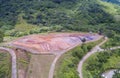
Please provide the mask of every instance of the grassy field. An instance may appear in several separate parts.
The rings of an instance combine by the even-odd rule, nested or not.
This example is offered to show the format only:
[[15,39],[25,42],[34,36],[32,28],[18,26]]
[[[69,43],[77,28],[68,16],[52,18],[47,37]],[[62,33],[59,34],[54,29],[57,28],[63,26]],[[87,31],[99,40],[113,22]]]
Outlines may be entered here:
[[25,78],[48,78],[48,74],[49,72],[50,66],[55,57],[54,55],[31,55],[31,58],[29,66],[27,73],[27,77]]
[[[95,74],[95,72],[97,76],[94,77],[101,78],[99,77],[101,73],[106,71],[110,69],[116,69],[120,68],[120,56],[119,52],[120,54],[120,49],[112,51],[110,51],[108,53],[108,55],[105,55],[105,52],[100,53],[102,54],[101,58],[105,58],[104,57],[106,58],[101,60],[100,57],[97,57],[101,54],[99,53],[93,54],[93,55],[89,57],[83,65],[83,70],[82,68],[83,72],[83,77],[86,78],[93,78]],[[90,66],[92,66],[92,69],[90,70],[87,68]],[[106,62],[103,62],[104,61]]]
[[1,52],[0,50],[0,78],[11,78],[11,59],[10,61],[11,58],[9,54],[10,53],[5,52]]

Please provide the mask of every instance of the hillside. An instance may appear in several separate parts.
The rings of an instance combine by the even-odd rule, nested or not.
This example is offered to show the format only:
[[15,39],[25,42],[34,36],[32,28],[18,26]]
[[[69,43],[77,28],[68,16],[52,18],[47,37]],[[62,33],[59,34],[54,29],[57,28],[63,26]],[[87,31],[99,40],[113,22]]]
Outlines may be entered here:
[[[52,31],[73,30],[75,31],[97,31],[101,28],[101,24],[102,25],[106,26],[106,24],[116,23],[116,18],[119,22],[119,17],[118,19],[119,14],[120,14],[120,6],[98,0],[57,0],[1,0],[0,3],[0,27],[2,30],[6,30],[5,35],[16,36],[20,36],[34,33],[38,33]],[[98,26],[96,30],[96,25]],[[117,14],[118,16],[117,17],[115,17]],[[95,29],[91,29],[91,27],[93,28]],[[117,25],[119,25],[118,23]],[[88,27],[89,25],[89,29]]]
[[[117,65],[120,66],[120,61],[117,60],[120,58],[120,50],[110,51],[114,49],[120,48],[120,1],[116,0],[0,0],[0,58],[4,58],[0,60],[0,71],[1,73],[0,77],[4,78],[8,76],[14,78],[18,77],[19,78],[48,78],[79,78],[77,69],[78,63],[82,61],[80,65],[80,70],[81,74],[83,69],[83,76],[86,70],[86,78],[90,77],[93,78],[101,76],[104,71],[107,71],[107,69],[116,68]],[[92,61],[88,62],[84,70],[84,64],[88,57],[97,52],[102,53],[103,50],[106,53],[96,55],[96,60],[92,59]],[[3,53],[3,50],[10,52],[11,57]],[[111,50],[109,51],[107,53],[107,50]],[[112,61],[109,61],[109,57],[110,59]],[[84,78],[82,76],[80,78]]]
[[103,0],[105,1],[113,3],[120,5],[120,0]]

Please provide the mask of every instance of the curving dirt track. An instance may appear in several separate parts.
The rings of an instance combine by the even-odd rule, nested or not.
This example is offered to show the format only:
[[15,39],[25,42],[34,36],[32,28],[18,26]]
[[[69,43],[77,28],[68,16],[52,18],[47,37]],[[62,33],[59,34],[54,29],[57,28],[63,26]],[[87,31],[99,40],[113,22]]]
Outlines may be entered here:
[[11,49],[6,48],[2,47],[0,47],[0,50],[8,51],[10,54],[12,58],[12,77],[10,78],[17,78],[17,73],[16,60],[16,56],[15,52]]
[[[54,73],[55,67],[57,61],[61,56],[62,55],[66,52],[75,47],[83,43],[81,42],[82,43],[78,43],[71,47],[66,50],[63,51],[56,55],[56,57],[51,65],[49,73],[49,77],[47,78],[53,78],[54,77]],[[98,37],[92,40],[87,41],[86,43],[91,42],[93,42],[101,39],[103,36],[98,36]]]
[[109,50],[114,50],[120,48],[120,46],[115,47],[108,49],[102,49],[99,47],[107,41],[107,37],[104,41],[97,45],[89,52],[82,58],[83,59],[79,61],[81,62],[79,62],[77,71],[79,72],[79,76],[80,78],[84,78],[82,72],[82,67],[84,62],[93,54],[97,52],[101,52]]
[[49,71],[49,75],[48,78],[53,78],[54,74],[55,66],[58,59],[66,52],[80,44],[79,42],[78,44],[77,44],[70,48],[66,50],[65,50],[62,52],[58,54],[56,54],[56,56],[52,63]]

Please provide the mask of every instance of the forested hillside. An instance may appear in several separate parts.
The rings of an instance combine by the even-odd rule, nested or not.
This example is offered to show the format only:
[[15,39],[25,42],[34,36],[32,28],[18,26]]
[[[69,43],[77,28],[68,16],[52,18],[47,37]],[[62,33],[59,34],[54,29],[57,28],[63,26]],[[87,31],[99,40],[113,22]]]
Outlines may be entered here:
[[[113,25],[114,23],[117,27],[119,19],[119,17],[118,19],[120,12],[120,6],[116,5],[101,1],[102,0],[0,0],[0,27],[2,30],[6,30],[5,35],[16,36],[28,35],[29,34],[45,32],[52,31],[72,30],[77,31],[96,31],[102,28],[106,28],[107,26],[109,29],[109,25]],[[120,30],[118,30],[119,31],[120,33]]]
[[105,1],[113,3],[118,4],[120,5],[120,0],[103,0]]

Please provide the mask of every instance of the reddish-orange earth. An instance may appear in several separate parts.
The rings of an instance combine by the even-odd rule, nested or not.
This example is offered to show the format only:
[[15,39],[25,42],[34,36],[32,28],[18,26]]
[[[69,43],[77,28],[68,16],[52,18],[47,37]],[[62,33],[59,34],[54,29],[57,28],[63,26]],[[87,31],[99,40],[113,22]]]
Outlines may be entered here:
[[70,48],[78,44],[82,43],[81,39],[86,38],[87,41],[94,40],[98,38],[100,36],[96,34],[77,33],[55,33],[57,34],[53,33],[49,33],[51,34],[41,35],[31,35],[20,38],[12,42],[10,45],[15,47],[18,48],[26,50],[32,53],[43,54],[51,54],[57,52],[62,52],[62,51]]

